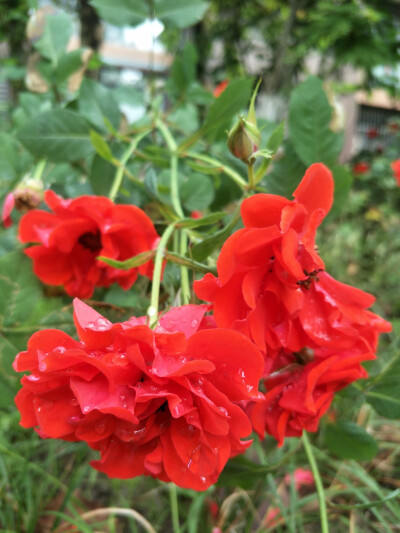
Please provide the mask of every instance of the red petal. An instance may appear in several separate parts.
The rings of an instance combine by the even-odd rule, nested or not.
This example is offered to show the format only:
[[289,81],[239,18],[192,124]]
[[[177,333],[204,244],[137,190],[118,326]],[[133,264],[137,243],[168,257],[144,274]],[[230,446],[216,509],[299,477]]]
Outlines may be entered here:
[[283,197],[270,194],[257,194],[243,201],[241,207],[241,214],[245,227],[249,227],[260,228],[274,225],[278,227],[280,226],[281,214],[284,207],[291,204],[291,201]]
[[324,209],[325,213],[328,213],[333,203],[333,197],[334,183],[332,175],[329,169],[323,163],[315,163],[308,168],[303,178],[293,195],[296,200],[305,206],[310,215],[315,210],[320,208]]

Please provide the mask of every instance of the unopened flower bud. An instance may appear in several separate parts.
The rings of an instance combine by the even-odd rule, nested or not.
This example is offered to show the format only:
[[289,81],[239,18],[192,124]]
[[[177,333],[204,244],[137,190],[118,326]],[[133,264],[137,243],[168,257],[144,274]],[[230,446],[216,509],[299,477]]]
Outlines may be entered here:
[[257,153],[261,140],[261,135],[256,125],[241,117],[237,121],[230,131],[228,137],[228,147],[232,154],[243,161],[247,162],[256,151]]

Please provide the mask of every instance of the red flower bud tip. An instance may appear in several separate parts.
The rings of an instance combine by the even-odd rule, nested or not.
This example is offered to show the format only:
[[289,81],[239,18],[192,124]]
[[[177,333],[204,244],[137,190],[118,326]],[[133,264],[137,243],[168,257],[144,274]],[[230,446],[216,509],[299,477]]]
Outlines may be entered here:
[[15,202],[14,195],[13,193],[10,193],[6,195],[3,205],[2,212],[2,222],[4,227],[7,228],[11,226],[12,224],[11,213],[15,206]]
[[218,84],[215,88],[213,92],[213,96],[216,98],[217,98],[222,94],[229,84],[229,80],[224,80]]
[[375,128],[370,128],[367,132],[367,136],[369,139],[373,139],[378,137],[379,133],[377,129]]
[[203,217],[203,213],[201,211],[195,210],[196,211],[192,211],[190,215],[192,217],[190,218],[197,219],[201,219]]
[[400,186],[400,159],[397,159],[391,163],[391,168],[392,170],[398,186]]
[[364,162],[359,162],[355,164],[354,164],[352,169],[354,174],[359,175],[361,175],[368,172],[370,170],[370,166],[368,163]]

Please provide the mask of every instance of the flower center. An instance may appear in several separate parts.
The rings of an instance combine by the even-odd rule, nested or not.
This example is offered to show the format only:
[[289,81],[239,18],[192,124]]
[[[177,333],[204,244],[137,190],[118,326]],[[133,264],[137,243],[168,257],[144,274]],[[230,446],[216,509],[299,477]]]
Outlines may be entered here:
[[92,252],[97,252],[102,248],[101,235],[98,229],[95,233],[91,232],[85,233],[79,237],[78,242],[80,244],[85,248],[90,250]]

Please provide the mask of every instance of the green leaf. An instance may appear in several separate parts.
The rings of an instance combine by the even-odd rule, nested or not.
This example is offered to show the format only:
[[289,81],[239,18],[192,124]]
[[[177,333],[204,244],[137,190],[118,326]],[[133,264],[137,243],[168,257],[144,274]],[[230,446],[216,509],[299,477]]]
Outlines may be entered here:
[[365,429],[350,421],[339,421],[335,424],[328,424],[325,428],[323,433],[325,444],[332,453],[343,459],[355,459],[359,461],[365,461],[373,459],[378,451],[378,446],[375,440],[371,435],[367,433]]
[[7,190],[11,183],[19,177],[19,168],[20,152],[18,143],[11,135],[1,132],[0,133],[0,188]]
[[214,102],[210,108],[204,125],[202,129],[204,135],[211,139],[217,136],[220,132],[228,129],[231,124],[232,117],[247,107],[251,94],[253,79],[240,79],[231,82],[223,92]]
[[195,228],[207,225],[213,224],[221,220],[227,213],[220,211],[222,212],[216,212],[205,216],[198,219],[190,218],[186,218],[182,219],[177,223],[177,227],[188,228]]
[[230,459],[219,477],[217,484],[222,487],[240,487],[244,489],[249,489],[254,488],[254,484],[272,470],[269,466],[261,465],[254,463],[245,457],[243,456],[239,456],[232,459]]
[[191,250],[191,254],[193,258],[197,261],[202,261],[206,259],[216,248],[222,245],[231,233],[237,222],[239,217],[237,212],[226,227],[219,231],[214,233],[213,235],[204,239],[200,242],[194,245]]
[[63,109],[56,109],[38,115],[23,125],[19,130],[17,136],[20,140],[32,154],[39,158],[47,158],[52,161],[57,162],[69,162],[84,158],[94,151],[90,138],[90,126],[86,119],[75,112]]
[[265,187],[269,193],[280,195],[291,199],[294,191],[304,175],[306,168],[295,152],[292,144],[287,140],[284,145],[284,153],[280,160],[274,161],[274,165],[271,173],[267,175],[265,183],[266,183]]
[[97,11],[101,18],[110,23],[119,26],[125,26],[129,25],[134,26],[138,25],[144,22],[150,15],[149,7],[148,3],[141,0],[113,0],[111,3],[110,0],[91,0],[90,3],[95,9]]
[[65,51],[73,32],[73,23],[71,17],[61,12],[60,14],[47,16],[44,31],[42,36],[34,45],[37,51],[44,57],[56,65]]
[[297,154],[303,163],[308,166],[315,162],[323,162],[329,165],[334,164],[340,153],[342,144],[342,136],[333,132],[329,127],[332,116],[332,110],[320,79],[311,75],[307,80],[297,87],[292,93],[289,106],[289,121],[290,139]]
[[208,176],[197,174],[191,174],[189,179],[180,186],[180,195],[182,204],[188,211],[201,210],[206,208],[211,204],[214,199],[215,195],[213,184]]
[[15,251],[4,255],[0,259],[0,329],[13,326],[18,326],[28,318],[36,304],[41,294],[40,286],[38,281],[32,270],[32,261],[19,251]]
[[351,172],[345,167],[340,165],[333,165],[331,169],[334,179],[334,202],[330,212],[328,215],[329,219],[334,217],[338,215],[341,211],[346,201],[351,189],[352,181],[353,177]]
[[209,5],[208,3],[201,0],[190,0],[190,3],[186,0],[155,0],[155,17],[162,21],[167,26],[171,26],[181,28],[185,28],[195,24],[201,20]]
[[377,413],[390,419],[398,419],[400,416],[400,389],[399,385],[400,379],[400,353],[394,357],[386,367],[375,379],[372,383],[372,386],[366,390],[366,398],[369,404],[370,403]]
[[266,148],[274,153],[276,152],[281,145],[284,139],[284,132],[285,124],[283,120],[273,131],[271,135],[268,140]]
[[92,161],[92,165],[90,170],[89,179],[95,194],[101,196],[107,196],[109,193],[115,176],[116,170],[115,166],[104,159],[100,155],[96,154]]
[[95,131],[90,129],[90,137],[92,144],[96,151],[101,157],[107,161],[113,161],[113,156],[110,148],[102,136]]
[[78,102],[78,107],[81,114],[85,117],[97,128],[104,133],[108,132],[104,119],[105,118],[109,121],[114,128],[118,128],[120,120],[120,113],[117,101],[115,99],[112,91],[92,80],[85,78],[81,84]]
[[61,56],[55,71],[55,78],[58,84],[60,84],[68,79],[72,75],[82,67],[82,55],[83,49],[78,49],[70,52]]

